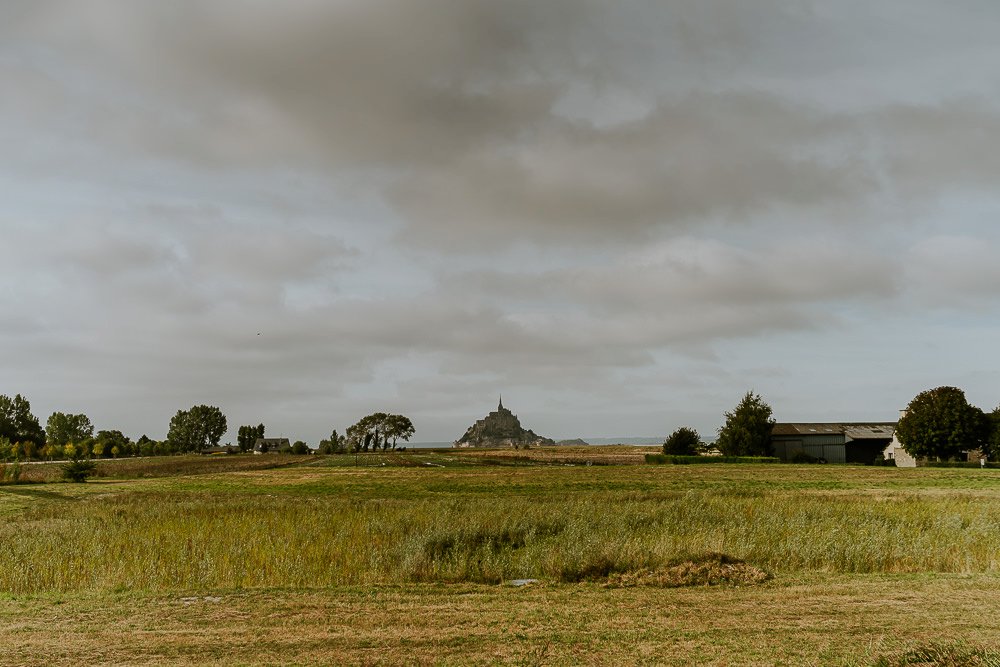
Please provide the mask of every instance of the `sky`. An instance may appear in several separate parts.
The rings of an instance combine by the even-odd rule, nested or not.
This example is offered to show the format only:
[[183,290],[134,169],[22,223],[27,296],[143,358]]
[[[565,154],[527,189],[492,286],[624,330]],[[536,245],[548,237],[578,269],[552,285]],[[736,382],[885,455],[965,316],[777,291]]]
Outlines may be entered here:
[[710,437],[748,389],[763,395],[779,421],[886,421],[923,389],[953,384],[986,411],[1000,404],[1000,224],[1000,6],[992,0],[859,2],[703,0],[9,0],[0,9],[0,394],[25,394],[43,424],[52,411],[88,414],[95,426],[162,439],[174,412],[202,403],[221,407],[231,428],[265,422],[268,434],[313,442],[375,410],[407,414],[417,427],[416,441],[451,441],[503,399],[528,429],[553,438],[663,435],[687,425]]

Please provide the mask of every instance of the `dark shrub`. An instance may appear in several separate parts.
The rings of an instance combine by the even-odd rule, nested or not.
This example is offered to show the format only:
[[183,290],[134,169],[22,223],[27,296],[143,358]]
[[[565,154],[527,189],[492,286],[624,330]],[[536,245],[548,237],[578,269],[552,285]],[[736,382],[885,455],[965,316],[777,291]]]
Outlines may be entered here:
[[697,455],[700,447],[700,437],[695,429],[686,427],[680,427],[671,434],[666,440],[663,445],[663,454],[668,455]]
[[62,466],[62,479],[76,483],[81,483],[86,482],[87,478],[96,472],[96,463],[90,460],[84,460],[78,459],[68,462]]

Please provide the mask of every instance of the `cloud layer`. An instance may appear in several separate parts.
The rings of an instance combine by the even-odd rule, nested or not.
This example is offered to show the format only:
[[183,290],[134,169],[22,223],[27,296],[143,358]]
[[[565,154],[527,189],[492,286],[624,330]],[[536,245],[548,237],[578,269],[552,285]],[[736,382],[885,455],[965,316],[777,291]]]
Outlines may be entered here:
[[536,431],[560,435],[662,434],[686,422],[708,431],[747,387],[772,393],[786,419],[888,418],[926,384],[958,384],[990,408],[997,377],[981,367],[988,348],[968,344],[969,332],[991,333],[997,326],[997,199],[992,187],[1000,174],[1000,83],[990,65],[1000,56],[994,37],[1000,11],[986,3],[852,3],[699,1],[645,2],[434,0],[133,3],[87,0],[12,3],[0,13],[0,138],[3,144],[0,276],[4,393],[26,392],[41,412],[87,410],[96,423],[158,436],[175,410],[199,401],[222,405],[233,425],[260,421],[310,440],[386,404],[413,413],[422,440],[452,439],[503,390]]

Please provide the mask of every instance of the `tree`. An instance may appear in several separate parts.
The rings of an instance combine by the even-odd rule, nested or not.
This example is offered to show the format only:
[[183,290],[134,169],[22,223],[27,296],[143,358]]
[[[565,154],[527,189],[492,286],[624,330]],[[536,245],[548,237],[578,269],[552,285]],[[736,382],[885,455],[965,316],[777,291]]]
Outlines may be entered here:
[[207,447],[216,446],[227,429],[226,418],[217,406],[197,405],[186,411],[179,410],[170,422],[167,439],[172,449],[179,452],[197,451]]
[[43,450],[43,454],[49,461],[60,458],[64,455],[64,446],[52,443],[48,443]]
[[671,434],[666,440],[663,445],[663,453],[670,455],[695,455],[699,453],[700,441],[700,437],[698,433],[695,429],[687,427],[680,427]]
[[97,433],[96,438],[97,442],[102,444],[102,452],[105,456],[109,454],[116,457],[120,454],[129,454],[134,450],[134,446],[128,437],[118,430],[102,430]]
[[364,417],[347,429],[348,440],[352,443],[355,451],[368,451],[370,447],[377,450],[379,447],[381,435],[379,430],[387,416],[386,413],[377,412]]
[[771,418],[772,410],[762,397],[749,390],[733,410],[725,413],[726,422],[719,430],[716,445],[722,454],[728,456],[769,456],[773,453],[769,437],[775,421]]
[[956,457],[964,450],[976,449],[988,445],[989,431],[989,421],[980,409],[968,403],[962,390],[955,387],[944,386],[922,392],[912,399],[896,426],[896,434],[907,453],[916,458],[931,458],[946,459]]
[[347,429],[347,441],[351,444],[354,451],[368,451],[369,447],[376,451],[380,449],[385,450],[389,449],[391,438],[393,450],[400,439],[407,441],[416,432],[410,419],[402,415],[391,414],[382,412],[376,412],[364,417]]
[[5,395],[0,395],[0,437],[4,437],[15,443],[31,443],[35,446],[31,449],[39,449],[45,445],[45,432],[41,427],[37,418],[31,413],[30,402],[19,394],[12,399]]
[[997,458],[1000,454],[1000,405],[989,414],[985,416],[986,420],[987,433],[984,445],[984,451],[992,458]]
[[[96,465],[93,461],[81,459],[78,452],[74,448],[72,452],[67,454],[72,458],[70,462],[62,466],[62,478],[65,480],[78,483],[86,482],[87,478],[93,474],[96,470]],[[67,450],[73,448],[73,444],[68,444]]]
[[264,437],[265,431],[264,423],[257,426],[247,425],[239,427],[237,443],[240,451],[247,452],[252,450],[257,440]]
[[150,456],[154,454],[156,442],[151,439],[144,433],[136,442],[135,445],[136,454],[140,456]]
[[338,434],[335,428],[328,439],[321,440],[318,447],[317,452],[321,454],[342,454],[347,452],[347,438]]
[[392,450],[396,449],[397,440],[401,439],[406,442],[414,435],[415,429],[410,419],[406,416],[394,414],[386,415],[386,417],[383,422],[383,433],[386,439],[392,438]]
[[68,414],[54,411],[48,418],[46,426],[46,439],[49,444],[63,445],[80,442],[92,436],[94,432],[94,428],[86,414]]
[[337,429],[333,429],[329,439],[329,453],[334,454],[342,454],[347,452],[347,440],[345,436],[338,435]]
[[298,440],[292,444],[291,453],[295,455],[302,455],[309,454],[310,450],[307,444],[304,441]]

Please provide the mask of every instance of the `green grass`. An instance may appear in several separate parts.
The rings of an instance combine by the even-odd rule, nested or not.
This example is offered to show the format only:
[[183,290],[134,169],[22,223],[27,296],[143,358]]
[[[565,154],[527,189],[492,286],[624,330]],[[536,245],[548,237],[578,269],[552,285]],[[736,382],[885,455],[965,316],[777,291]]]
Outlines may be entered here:
[[1000,570],[1000,473],[988,470],[791,466],[580,466],[498,467],[445,454],[389,455],[355,467],[344,457],[311,460],[309,466],[128,481],[0,487],[0,509],[9,508],[0,530],[0,562],[24,565],[0,569],[0,591],[18,594],[77,591],[293,588],[428,582],[495,583],[519,577],[554,581],[600,580],[613,574],[660,568],[708,553],[723,553],[772,572],[908,573],[915,572],[990,573]]
[[[114,476],[79,484],[0,485],[0,629],[11,647],[0,661],[15,665],[138,664],[834,664],[838,665],[997,664],[1000,623],[1000,471],[938,468],[904,469],[851,466],[685,466],[609,465],[642,458],[642,452],[619,451],[605,459],[597,449],[587,451],[487,452],[416,452],[309,458],[284,467],[268,467],[293,457],[231,457],[115,462]],[[518,577],[541,580],[522,589],[501,583]]]

